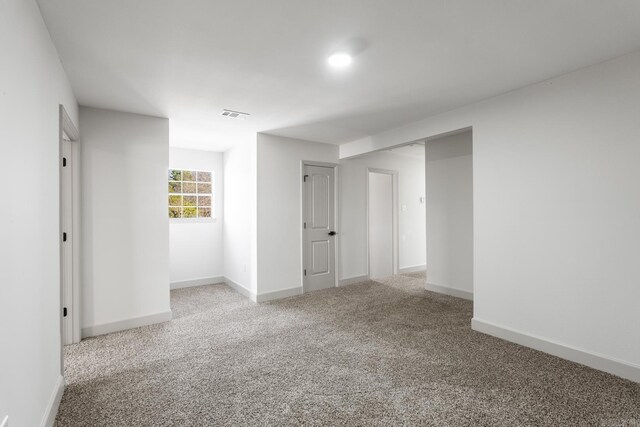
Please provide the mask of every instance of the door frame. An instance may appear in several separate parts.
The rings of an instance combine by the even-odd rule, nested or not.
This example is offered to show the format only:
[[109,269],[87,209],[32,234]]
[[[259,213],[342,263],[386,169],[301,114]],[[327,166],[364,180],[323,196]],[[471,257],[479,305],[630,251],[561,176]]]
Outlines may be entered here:
[[[72,327],[71,342],[75,343],[80,341],[81,337],[80,318],[80,208],[80,172],[79,163],[80,153],[79,134],[78,129],[71,119],[63,105],[59,104],[59,157],[58,161],[59,167],[59,226],[60,246],[59,250],[60,272],[60,331],[61,353],[65,342],[63,308],[65,303],[64,298],[65,292],[71,292],[71,308],[68,312]],[[63,145],[65,138],[71,142],[71,158],[67,160],[71,169],[71,211],[67,212],[63,209],[62,198],[64,181],[63,174]],[[62,235],[65,231],[71,234],[67,241],[71,246],[71,275],[64,277],[63,272],[63,266],[65,259]],[[64,230],[65,219],[72,223],[71,230]],[[64,372],[63,359],[61,355],[61,372]]]
[[306,197],[304,181],[305,170],[305,166],[314,166],[332,168],[334,171],[334,223],[336,234],[334,238],[334,242],[335,248],[334,252],[335,256],[334,265],[335,272],[334,277],[334,287],[339,287],[340,255],[340,246],[339,241],[341,234],[339,219],[339,187],[339,182],[340,164],[324,162],[302,160],[300,166],[300,221],[299,226],[301,231],[300,240],[301,254],[300,273],[302,293],[305,293],[306,277],[304,274],[306,255],[306,234],[304,230],[304,224],[306,216]]
[[399,273],[399,246],[398,242],[399,224],[398,211],[399,197],[399,188],[398,183],[399,175],[399,171],[367,167],[366,172],[366,228],[367,250],[367,275],[371,279],[371,273],[370,269],[371,263],[370,256],[371,252],[370,247],[370,206],[369,202],[370,178],[371,173],[387,174],[392,176],[392,263],[392,274],[395,275]]

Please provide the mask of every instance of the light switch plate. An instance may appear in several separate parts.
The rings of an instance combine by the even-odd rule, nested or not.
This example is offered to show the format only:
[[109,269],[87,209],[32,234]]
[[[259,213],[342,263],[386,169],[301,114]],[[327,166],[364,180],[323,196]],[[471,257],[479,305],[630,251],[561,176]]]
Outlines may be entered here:
[[1,424],[0,423],[0,427],[8,427],[9,425],[9,418],[8,416],[9,415],[5,416]]

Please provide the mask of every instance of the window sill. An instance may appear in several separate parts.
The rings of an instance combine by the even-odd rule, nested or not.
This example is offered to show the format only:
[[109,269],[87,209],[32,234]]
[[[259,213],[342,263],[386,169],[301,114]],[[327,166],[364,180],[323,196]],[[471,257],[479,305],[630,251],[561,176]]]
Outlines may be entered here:
[[217,222],[217,218],[169,218],[170,223],[213,223]]

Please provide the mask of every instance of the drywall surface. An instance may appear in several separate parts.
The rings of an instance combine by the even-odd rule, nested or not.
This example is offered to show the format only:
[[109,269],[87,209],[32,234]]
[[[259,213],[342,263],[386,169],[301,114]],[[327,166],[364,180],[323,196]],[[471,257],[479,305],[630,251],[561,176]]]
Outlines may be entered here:
[[640,364],[640,271],[637,266],[640,255],[640,194],[638,190],[640,147],[640,52],[593,66],[494,98],[341,146],[341,156],[346,157],[473,126],[474,246],[474,318],[487,323],[622,363],[637,371]]
[[167,208],[167,172],[169,165],[169,121],[165,119],[113,111],[81,107],[80,112],[82,147],[81,183],[83,244],[82,263],[82,322],[83,330],[122,321],[169,312],[169,224]]
[[257,227],[258,295],[302,287],[302,254],[301,250],[302,226],[301,213],[302,169],[302,161],[316,161],[330,163],[338,163],[338,146],[305,141],[258,133],[257,142],[258,163],[257,198],[258,217]]
[[473,187],[472,164],[472,133],[468,131],[431,141],[426,144],[426,215],[427,257],[428,261],[427,282],[433,285],[460,290],[473,293]]
[[374,168],[398,171],[398,249],[399,269],[422,268],[426,265],[425,206],[419,199],[425,196],[425,158],[383,151],[341,161],[340,202],[341,246],[340,279],[344,280],[368,275],[367,240],[367,168]]
[[2,121],[0,128],[0,158],[4,159],[3,170],[8,180],[3,189],[3,198],[11,202],[0,211],[0,265],[0,335],[2,339],[0,355],[0,420],[9,415],[12,427],[26,427],[39,426],[47,413],[61,378],[60,293],[59,162],[59,104],[63,104],[74,123],[78,125],[77,104],[35,0],[7,0],[0,2],[0,54],[2,58],[0,69],[0,114]]
[[172,284],[199,279],[205,279],[223,276],[224,268],[223,243],[224,187],[223,154],[218,152],[184,149],[170,147],[169,163],[170,168],[190,170],[208,171],[212,172],[213,193],[212,198],[212,213],[213,219],[183,219],[170,220],[170,280]]
[[237,144],[232,148],[224,152],[223,158],[224,164],[224,211],[223,234],[224,258],[224,276],[251,293],[256,294],[256,264],[256,141],[254,136],[252,139]]

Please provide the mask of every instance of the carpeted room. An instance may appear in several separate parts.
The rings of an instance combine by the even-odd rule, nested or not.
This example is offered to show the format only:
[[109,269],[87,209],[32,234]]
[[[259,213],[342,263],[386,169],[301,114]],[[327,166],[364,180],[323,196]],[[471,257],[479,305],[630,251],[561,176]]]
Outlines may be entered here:
[[[381,0],[317,1],[305,0],[181,0],[1,0],[0,5],[0,158],[4,160],[0,239],[0,427],[210,425],[561,425],[639,426],[640,378],[640,245],[640,143],[640,1]],[[367,241],[382,211],[394,242],[376,246],[398,258],[379,262]],[[437,158],[382,164],[383,157],[408,158],[448,138]],[[391,196],[392,204],[372,210],[371,181]],[[463,151],[450,144],[467,133],[472,137]],[[316,189],[322,193],[317,211],[307,210]],[[404,168],[410,163],[420,164],[421,176]],[[429,183],[445,183],[440,192],[429,192]],[[464,203],[452,196],[455,188],[465,194]],[[408,225],[402,218],[425,216]],[[464,234],[464,248],[453,243]],[[464,211],[464,226],[455,220]]]
[[57,419],[57,426],[99,426],[322,425],[545,426],[574,425],[631,426],[640,424],[640,384],[470,330],[473,302],[424,290],[424,273],[398,275],[386,280],[330,289],[258,305],[223,284],[172,290],[171,303],[175,318],[170,322],[84,340],[65,349],[67,387]]

